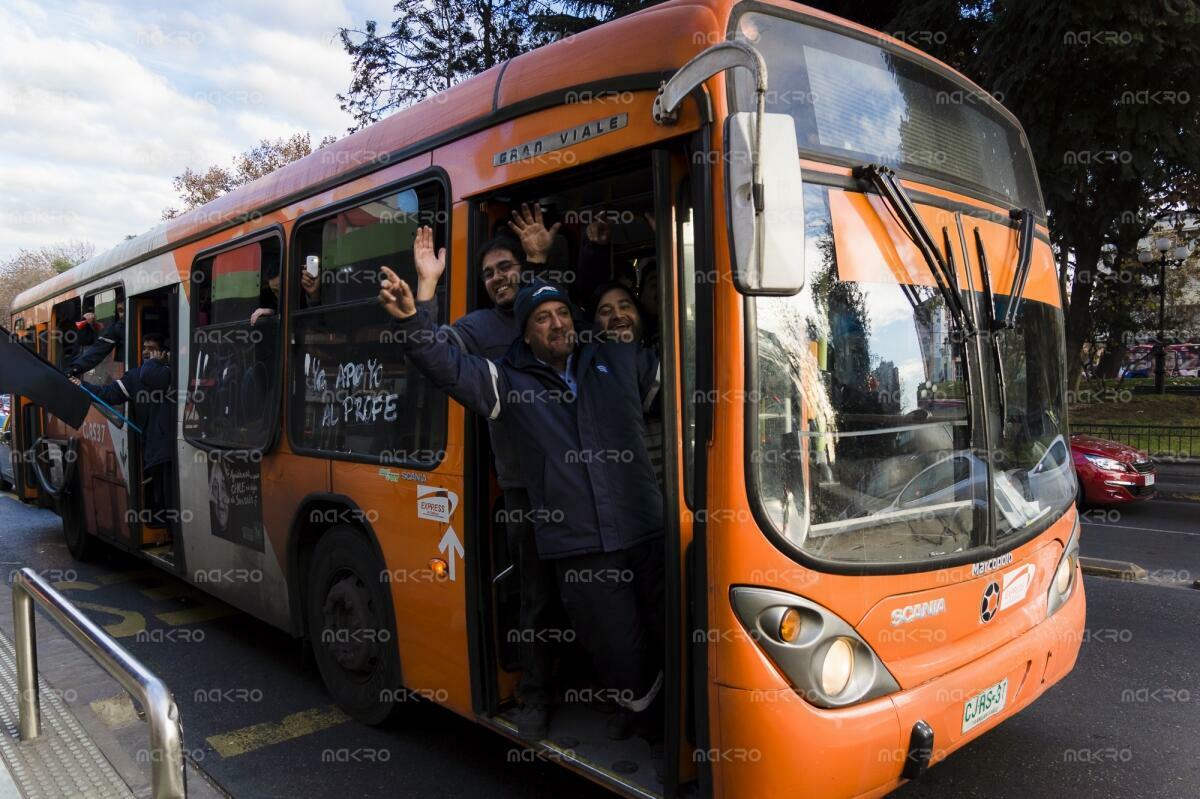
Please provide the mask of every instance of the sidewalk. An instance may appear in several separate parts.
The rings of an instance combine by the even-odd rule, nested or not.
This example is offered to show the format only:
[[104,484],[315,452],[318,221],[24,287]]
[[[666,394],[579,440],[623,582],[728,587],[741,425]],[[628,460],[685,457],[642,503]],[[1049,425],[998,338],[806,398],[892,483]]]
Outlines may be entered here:
[[[54,797],[150,797],[152,793],[148,727],[121,686],[41,612],[37,611],[36,632],[43,733],[38,739],[23,742],[19,738],[11,591],[6,579],[0,586],[0,799]],[[220,799],[228,795],[209,783],[204,774],[185,758],[188,797]]]

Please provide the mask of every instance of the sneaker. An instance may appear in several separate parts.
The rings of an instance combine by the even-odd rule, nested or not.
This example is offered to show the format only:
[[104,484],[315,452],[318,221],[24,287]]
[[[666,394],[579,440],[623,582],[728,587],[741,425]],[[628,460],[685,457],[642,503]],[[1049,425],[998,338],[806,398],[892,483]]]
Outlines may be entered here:
[[633,735],[637,722],[637,715],[621,708],[609,716],[606,723],[606,735],[611,740],[624,740],[629,738]]
[[518,737],[532,741],[547,738],[549,731],[550,707],[544,704],[527,704],[520,707],[511,717],[515,724]]

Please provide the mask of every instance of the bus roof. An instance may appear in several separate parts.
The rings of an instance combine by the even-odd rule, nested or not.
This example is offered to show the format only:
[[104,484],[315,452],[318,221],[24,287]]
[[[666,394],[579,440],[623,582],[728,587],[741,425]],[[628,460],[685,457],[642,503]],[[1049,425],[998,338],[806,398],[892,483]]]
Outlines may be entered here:
[[[14,314],[129,265],[244,222],[479,130],[540,108],[562,103],[565,91],[595,92],[652,89],[698,52],[725,37],[724,24],[737,0],[671,0],[515,57],[371,125],[108,250],[71,269],[17,295],[11,307]],[[758,0],[757,7],[775,6],[890,41],[954,73],[950,68],[907,44],[822,11],[782,0]]]

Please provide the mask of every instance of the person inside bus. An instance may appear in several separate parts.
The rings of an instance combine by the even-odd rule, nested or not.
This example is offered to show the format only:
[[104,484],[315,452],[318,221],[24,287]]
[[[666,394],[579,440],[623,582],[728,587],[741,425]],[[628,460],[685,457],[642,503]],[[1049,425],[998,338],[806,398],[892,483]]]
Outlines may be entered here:
[[136,368],[125,372],[120,378],[103,385],[90,384],[77,377],[70,378],[77,385],[82,385],[109,405],[117,406],[130,402],[135,404],[137,421],[143,432],[143,470],[148,477],[145,506],[158,516],[165,507],[166,488],[172,457],[172,410],[170,406],[171,371],[165,337],[156,333],[147,333],[142,338],[142,363]]
[[[553,624],[558,606],[553,567],[538,558],[530,516],[530,500],[504,425],[491,421],[489,429],[498,483],[503,490],[508,548],[519,586],[518,659],[522,672],[516,691],[520,706],[515,718],[519,736],[535,740],[547,736],[552,700],[553,644],[543,632]],[[519,238],[501,234],[484,245],[479,254],[479,272],[492,307],[476,309],[446,328],[459,346],[470,354],[491,359],[501,358],[519,334],[513,310],[523,271],[541,269],[548,261],[559,224],[546,228],[541,207],[522,205],[519,211],[514,211],[507,227]],[[445,250],[433,257],[433,229],[424,226],[418,230],[416,246],[417,302],[436,321],[436,290],[445,268]]]
[[[593,332],[614,341],[633,343],[652,348],[661,357],[658,333],[644,323],[648,316],[631,289],[624,283],[614,281],[599,285],[594,293]],[[644,413],[645,431],[645,441],[660,488],[665,485],[664,472],[664,422],[662,416],[661,395],[655,395],[649,403]]]
[[[660,667],[664,622],[663,502],[643,436],[644,405],[657,393],[660,367],[655,351],[605,339],[581,344],[575,339],[575,310],[564,289],[538,279],[520,288],[513,310],[519,336],[500,359],[491,360],[468,353],[446,337],[436,336],[436,322],[426,307],[419,307],[409,285],[383,266],[379,301],[392,317],[407,358],[436,385],[472,411],[505,424],[529,496],[538,556],[554,565],[560,597],[577,636],[586,649],[600,683],[626,711],[636,714],[638,725],[654,747],[661,747],[660,691],[664,677]],[[608,734],[617,738],[629,733],[626,721],[618,714],[610,718]],[[432,234],[418,241],[417,259],[432,259]]]
[[[263,317],[276,315],[280,307],[279,295],[280,291],[280,274],[276,264],[274,269],[271,269],[265,284],[260,290],[259,305],[252,313],[249,320],[252,327]],[[302,291],[301,302],[301,307],[312,307],[320,304],[320,285],[317,277],[310,273],[305,262],[298,265]]]
[[124,304],[119,302],[116,306],[116,316],[103,329],[93,343],[83,349],[67,366],[66,373],[71,377],[77,377],[90,371],[103,362],[110,352],[116,351],[123,356],[122,350],[125,332],[124,315]]

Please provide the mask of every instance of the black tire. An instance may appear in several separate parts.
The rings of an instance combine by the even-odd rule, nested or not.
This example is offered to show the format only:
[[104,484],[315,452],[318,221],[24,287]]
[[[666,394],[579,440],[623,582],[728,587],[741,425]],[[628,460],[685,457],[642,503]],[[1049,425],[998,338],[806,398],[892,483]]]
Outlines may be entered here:
[[312,553],[305,589],[305,611],[313,655],[325,685],[339,707],[356,720],[373,725],[383,723],[392,715],[399,703],[400,668],[392,608],[387,586],[382,578],[383,568],[364,534],[352,527],[336,527],[324,533]]
[[68,489],[61,494],[57,501],[63,525],[64,536],[69,552],[76,561],[88,561],[95,557],[100,541],[88,533],[85,509],[78,479],[76,479]]

